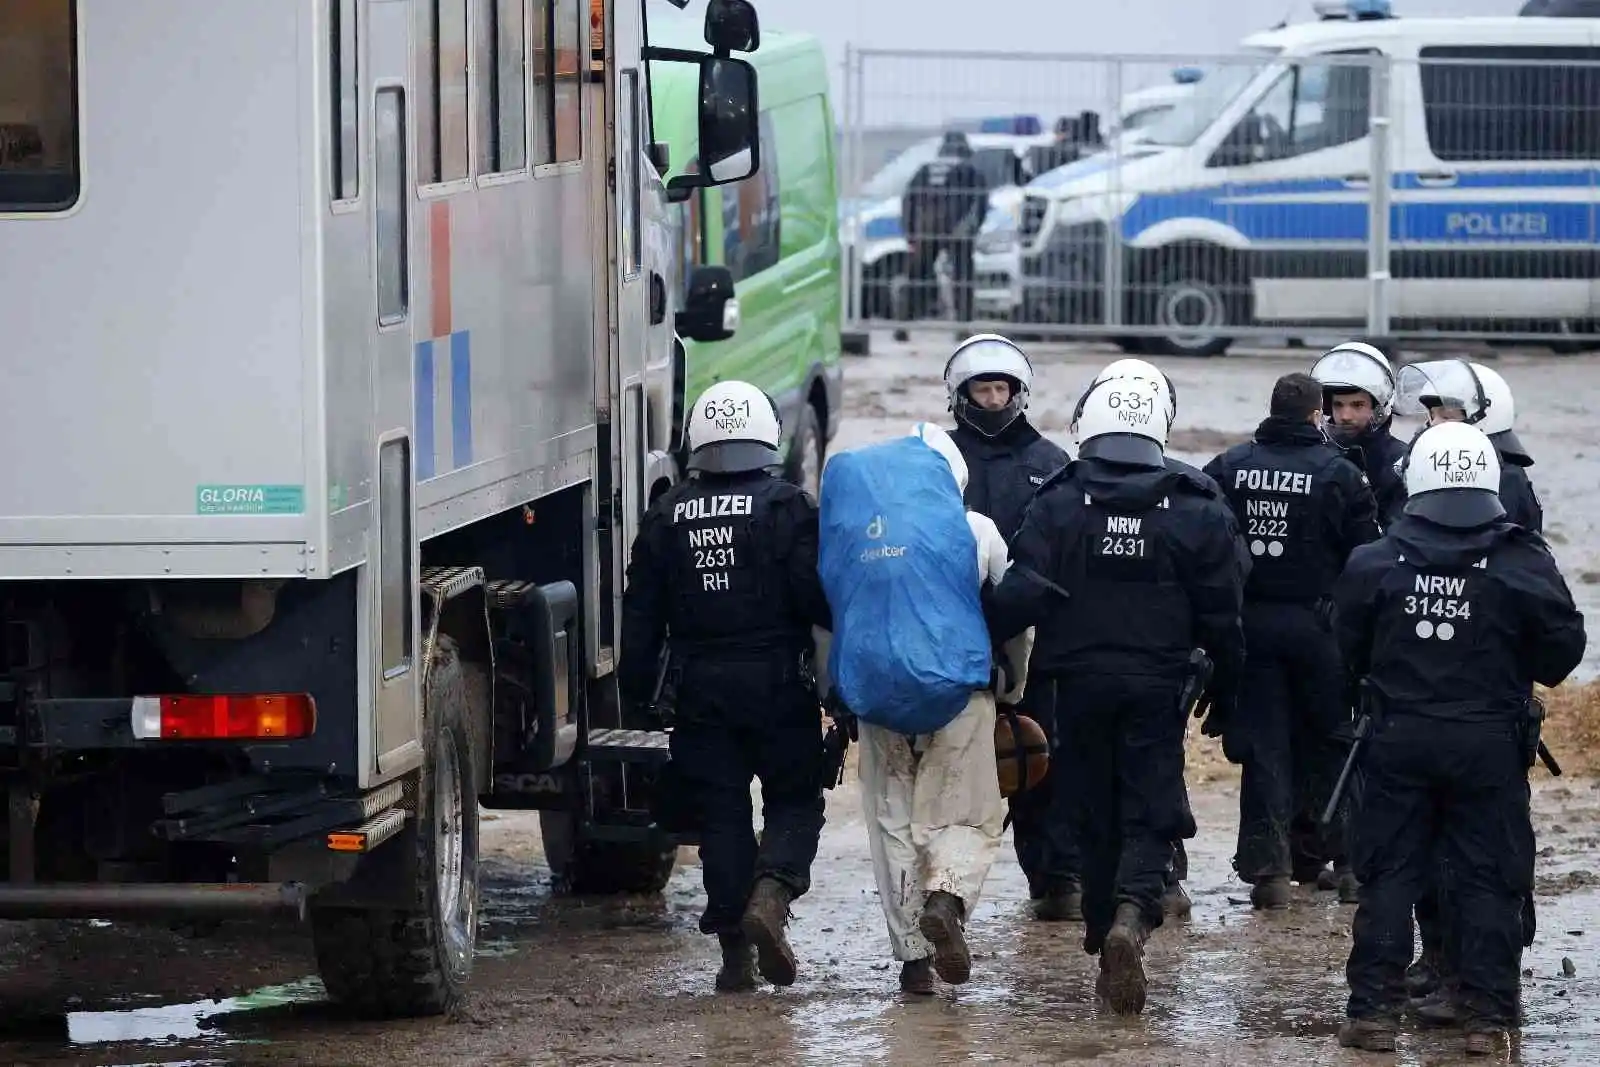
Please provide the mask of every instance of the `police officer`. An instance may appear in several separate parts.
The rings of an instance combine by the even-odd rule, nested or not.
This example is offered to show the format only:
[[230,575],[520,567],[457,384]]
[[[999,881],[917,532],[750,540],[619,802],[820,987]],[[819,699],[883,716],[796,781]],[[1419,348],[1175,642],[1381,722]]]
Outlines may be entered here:
[[[960,344],[947,362],[943,378],[956,426],[950,435],[966,463],[969,477],[965,497],[968,508],[989,517],[1009,544],[1021,526],[1023,515],[1037,488],[1070,459],[1065,451],[1041,435],[1026,418],[1033,378],[1031,362],[1018,346],[1000,335],[979,334]],[[1009,799],[1014,846],[1041,918],[1060,921],[1082,920],[1078,851],[1068,823],[1050,824],[1045,819],[1049,793],[1047,780]],[[1054,736],[1049,705],[1033,688],[1024,698],[1023,710],[1039,724],[1049,738]]]
[[1391,359],[1375,344],[1352,341],[1335,346],[1316,361],[1310,372],[1324,387],[1324,412],[1331,422],[1334,439],[1350,451],[1350,457],[1370,480],[1377,500],[1380,522],[1385,525],[1398,519],[1405,500],[1404,486],[1396,465],[1405,452],[1405,444],[1394,436],[1391,429],[1397,382]]
[[987,212],[989,186],[981,171],[971,162],[972,150],[964,132],[954,131],[946,134],[935,159],[922,165],[910,180],[902,201],[902,224],[910,249],[907,293],[913,303],[910,319],[925,318],[938,303],[938,287],[935,267],[941,250],[949,254],[957,321],[971,320],[974,294],[973,261],[976,237]]
[[[723,957],[715,988],[724,992],[753,988],[752,947],[762,976],[777,985],[793,984],[797,965],[784,933],[790,902],[806,892],[824,818],[823,754],[819,707],[811,672],[812,626],[831,630],[831,616],[817,571],[819,527],[817,505],[802,489],[768,472],[779,464],[780,419],[767,394],[745,382],[727,381],[709,388],[691,408],[687,429],[690,479],[666,491],[646,512],[632,550],[624,596],[619,681],[623,697],[639,707],[652,702],[664,642],[678,696],[671,746],[674,786],[697,817],[707,903],[699,924],[703,933],[718,935]],[[764,826],[759,845],[752,828],[751,777],[761,779]]]
[[1584,621],[1542,537],[1507,522],[1497,492],[1501,468],[1492,443],[1472,425],[1447,423],[1430,428],[1417,439],[1405,473],[1408,496],[1403,516],[1380,540],[1354,552],[1335,590],[1340,643],[1348,670],[1366,684],[1362,706],[1375,725],[1360,759],[1351,815],[1352,858],[1362,886],[1347,971],[1350,993],[1341,1046],[1392,1052],[1399,1014],[1406,1004],[1405,970],[1412,954],[1411,910],[1429,888],[1436,861],[1451,870],[1459,980],[1457,1000],[1470,1054],[1494,1053],[1518,1021],[1523,898],[1532,886],[1535,847],[1525,783],[1535,741],[1527,711],[1534,683],[1555,687],[1579,664],[1586,646]]
[[1187,816],[1183,775],[1184,714],[1179,708],[1191,651],[1204,646],[1215,659],[1216,712],[1223,712],[1234,693],[1243,653],[1239,616],[1243,584],[1233,515],[1203,482],[1166,468],[1163,455],[1169,429],[1165,397],[1153,381],[1129,378],[1105,382],[1091,390],[1078,417],[1079,457],[1041,486],[1012,548],[1014,566],[986,598],[994,634],[1003,641],[1036,624],[1029,684],[1049,691],[1058,730],[1073,741],[1057,749],[1051,817],[1064,810],[1075,820],[1082,865],[1086,952],[1101,957],[1098,991],[1119,1014],[1140,1013],[1145,1003],[1144,941],[1163,922],[1162,895]]
[[[1477,427],[1494,445],[1501,464],[1499,495],[1507,521],[1542,534],[1543,508],[1525,469],[1534,463],[1514,431],[1515,403],[1507,381],[1492,368],[1458,359],[1413,363],[1400,370],[1397,413],[1428,416],[1417,437],[1432,426],[1447,422],[1463,422]],[[1407,973],[1407,984],[1419,1018],[1431,1024],[1448,1025],[1456,1021],[1455,1001],[1450,992],[1458,974],[1447,929],[1444,892],[1437,886],[1421,898],[1415,908],[1423,952]],[[1524,947],[1531,946],[1535,929],[1535,902],[1530,891],[1524,901]]]
[[[1076,433],[1076,425],[1090,391],[1103,382],[1126,378],[1145,380],[1154,383],[1165,403],[1170,425],[1175,424],[1178,412],[1177,387],[1166,374],[1153,364],[1138,358],[1125,358],[1114,361],[1099,372],[1079,401],[1073,415],[1072,428]],[[1196,836],[1197,828],[1189,808],[1185,791],[1185,822],[1182,836],[1174,841],[1174,862],[1167,878],[1167,888],[1163,900],[1164,913],[1171,917],[1186,917],[1192,912],[1192,902],[1182,884],[1187,879],[1188,867],[1184,840]],[[1221,490],[1212,478],[1197,468],[1173,456],[1165,455],[1163,459],[1167,470],[1183,474],[1206,489],[1215,499],[1226,502]],[[1246,543],[1241,536],[1236,542],[1245,573],[1249,571],[1250,559]]]
[[1537,532],[1542,532],[1543,508],[1526,469],[1535,463],[1515,432],[1515,402],[1509,385],[1499,373],[1486,366],[1457,359],[1413,363],[1401,369],[1396,410],[1399,414],[1426,415],[1428,422],[1417,434],[1444,421],[1459,421],[1473,425],[1489,437],[1501,462],[1500,498],[1508,521]]
[[[1258,426],[1253,439],[1216,456],[1204,469],[1223,488],[1254,559],[1246,584],[1243,616],[1246,652],[1236,715],[1224,728],[1224,749],[1243,768],[1238,846],[1233,865],[1242,879],[1253,886],[1251,900],[1256,908],[1282,909],[1290,902],[1290,879],[1314,884],[1326,857],[1343,852],[1338,835],[1323,839],[1317,820],[1342,764],[1350,717],[1331,615],[1331,589],[1352,550],[1379,537],[1375,498],[1367,478],[1322,431],[1322,385],[1303,372],[1282,376],[1273,388],[1269,417]],[[1340,895],[1354,904],[1353,878]]]

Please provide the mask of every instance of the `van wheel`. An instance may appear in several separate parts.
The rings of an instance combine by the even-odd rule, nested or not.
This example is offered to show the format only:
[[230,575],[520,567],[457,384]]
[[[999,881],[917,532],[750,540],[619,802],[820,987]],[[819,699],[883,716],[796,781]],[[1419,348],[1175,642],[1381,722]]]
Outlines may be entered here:
[[815,405],[808,401],[802,408],[795,429],[785,467],[785,477],[810,493],[814,499],[819,498],[821,473],[825,458],[825,442],[820,427],[820,422]]
[[1162,335],[1148,339],[1151,353],[1197,358],[1206,358],[1223,354],[1232,345],[1232,338],[1220,334],[1229,324],[1239,322],[1245,311],[1238,296],[1228,290],[1238,284],[1224,260],[1216,262],[1227,253],[1215,248],[1177,250],[1180,254],[1164,266],[1150,301],[1146,320],[1164,331]]
[[441,634],[434,649],[424,706],[425,763],[414,780],[415,814],[406,829],[367,858],[378,861],[384,849],[411,850],[410,856],[396,856],[395,869],[407,871],[406,902],[384,907],[312,906],[309,916],[319,971],[331,999],[354,1013],[375,1019],[453,1014],[464,998],[471,976],[478,921],[479,820],[471,734],[466,724],[467,699],[461,663],[453,640]]

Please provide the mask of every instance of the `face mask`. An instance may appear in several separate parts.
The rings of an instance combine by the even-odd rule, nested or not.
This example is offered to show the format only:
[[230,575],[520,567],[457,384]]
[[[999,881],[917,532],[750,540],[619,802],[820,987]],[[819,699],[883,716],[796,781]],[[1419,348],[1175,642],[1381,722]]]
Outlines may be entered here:
[[1002,409],[995,411],[985,409],[963,396],[958,399],[955,413],[958,419],[986,437],[995,437],[1004,432],[1021,414],[1020,397],[1015,397]]

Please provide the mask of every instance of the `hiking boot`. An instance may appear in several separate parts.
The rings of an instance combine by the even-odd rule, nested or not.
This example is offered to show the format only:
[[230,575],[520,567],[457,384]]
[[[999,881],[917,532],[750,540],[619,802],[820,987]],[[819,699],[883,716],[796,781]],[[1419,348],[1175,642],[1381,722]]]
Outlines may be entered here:
[[1047,886],[1034,908],[1035,917],[1040,921],[1053,922],[1083,922],[1082,905],[1082,892],[1077,886],[1067,885]]
[[788,906],[794,897],[786,886],[770,878],[762,878],[756,883],[741,922],[743,933],[756,949],[760,974],[776,986],[790,986],[796,981],[797,969],[795,956],[786,939],[784,930],[789,916]]
[[1338,886],[1338,877],[1332,867],[1325,867],[1318,871],[1316,882],[1316,890],[1323,892],[1331,892],[1336,890]]
[[1291,897],[1291,888],[1289,878],[1281,875],[1273,875],[1260,880],[1253,886],[1250,897],[1253,907],[1259,910],[1280,910],[1288,907]]
[[1424,996],[1413,999],[1411,1007],[1419,1022],[1425,1026],[1441,1028],[1450,1028],[1459,1025],[1461,1020],[1455,997],[1452,991],[1441,987]]
[[1118,906],[1112,926],[1101,949],[1101,965],[1105,988],[1105,998],[1115,1013],[1125,1015],[1142,1013],[1145,1003],[1147,982],[1142,966],[1142,949],[1147,932],[1137,904],[1123,903]]
[[1510,1034],[1504,1029],[1488,1027],[1470,1030],[1466,1036],[1465,1051],[1468,1056],[1491,1056],[1510,1049]]
[[718,936],[722,959],[722,965],[716,976],[715,987],[718,992],[752,992],[757,986],[757,976],[750,944],[742,934],[722,934]]
[[1437,956],[1432,950],[1425,948],[1417,960],[1408,967],[1405,976],[1405,983],[1408,995],[1415,999],[1428,997],[1439,989],[1440,979]]
[[964,936],[963,919],[964,906],[960,899],[946,892],[936,890],[927,897],[919,923],[920,932],[934,947],[934,968],[941,980],[953,985],[963,984],[970,978],[971,956]]
[[1344,866],[1335,869],[1338,899],[1340,904],[1349,905],[1359,904],[1360,899],[1359,894],[1360,884],[1350,867]]
[[1351,1019],[1342,1024],[1338,1032],[1338,1043],[1342,1047],[1372,1052],[1392,1052],[1396,1051],[1397,1028],[1389,1022],[1375,1020]]
[[933,966],[931,958],[903,962],[900,975],[900,988],[906,993],[920,995],[932,995],[935,991]]
[[1186,918],[1192,913],[1192,902],[1181,882],[1175,882],[1168,886],[1162,897],[1162,904],[1164,915],[1170,918]]

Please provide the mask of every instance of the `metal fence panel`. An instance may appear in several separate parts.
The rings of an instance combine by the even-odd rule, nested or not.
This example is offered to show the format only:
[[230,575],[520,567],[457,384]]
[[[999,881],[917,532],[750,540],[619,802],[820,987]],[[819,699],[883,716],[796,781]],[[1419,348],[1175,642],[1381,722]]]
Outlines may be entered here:
[[[1012,329],[1046,336],[1106,338],[1141,351],[1211,355],[1238,338],[1298,336],[1308,332],[1449,338],[1594,338],[1600,313],[1600,256],[1595,241],[1600,116],[1600,49],[1556,49],[1554,59],[1534,59],[1502,48],[1425,50],[1421,60],[1399,61],[1360,50],[1283,63],[1264,53],[1215,57],[1105,56],[856,50],[849,53],[841,160],[847,313],[851,330],[894,325]],[[907,185],[950,130],[963,130],[988,195],[972,196],[966,168],[947,167],[944,184],[904,197]],[[1019,114],[1041,119],[1038,133],[983,132]],[[1174,84],[1178,67],[1197,68],[1199,81]],[[1069,136],[1052,136],[1059,118]]]

